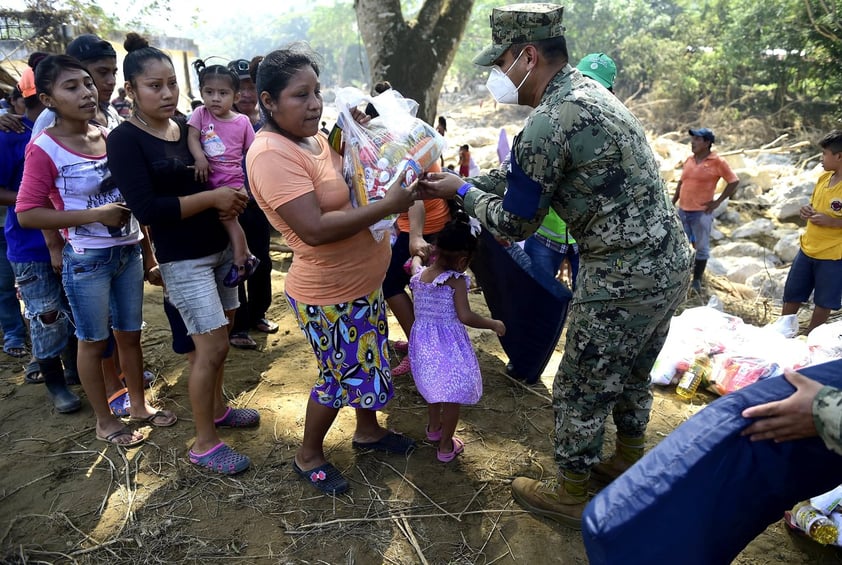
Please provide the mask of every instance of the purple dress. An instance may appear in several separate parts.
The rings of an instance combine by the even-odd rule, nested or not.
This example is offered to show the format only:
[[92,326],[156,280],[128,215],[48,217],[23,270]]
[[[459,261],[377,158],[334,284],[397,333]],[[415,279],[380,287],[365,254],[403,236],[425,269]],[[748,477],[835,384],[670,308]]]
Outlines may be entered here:
[[409,340],[409,355],[412,374],[419,392],[429,404],[445,402],[463,404],[476,404],[482,395],[482,383],[478,360],[464,325],[459,320],[455,309],[453,288],[443,283],[452,277],[462,279],[469,288],[470,278],[462,272],[447,271],[439,275],[431,284],[421,281],[419,273],[411,278],[410,285],[413,294],[415,317]]

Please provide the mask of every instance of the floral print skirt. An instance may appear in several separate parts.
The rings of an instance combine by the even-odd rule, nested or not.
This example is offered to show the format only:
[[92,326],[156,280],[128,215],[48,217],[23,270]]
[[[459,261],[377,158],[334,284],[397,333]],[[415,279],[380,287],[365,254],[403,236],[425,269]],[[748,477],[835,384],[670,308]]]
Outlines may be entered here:
[[344,406],[377,410],[386,405],[393,395],[387,343],[388,331],[385,302],[380,288],[368,295],[349,302],[326,306],[309,305],[296,301],[287,294],[287,299],[296,315],[299,326],[316,354],[319,366],[319,374],[311,392],[312,398],[320,404],[338,409]]

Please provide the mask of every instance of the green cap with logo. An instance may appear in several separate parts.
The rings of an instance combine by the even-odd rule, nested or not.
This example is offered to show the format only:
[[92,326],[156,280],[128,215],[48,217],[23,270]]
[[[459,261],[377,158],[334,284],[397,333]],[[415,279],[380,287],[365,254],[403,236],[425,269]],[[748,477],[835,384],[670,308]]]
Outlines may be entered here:
[[616,64],[611,58],[603,53],[591,53],[582,58],[577,66],[577,68],[581,73],[598,82],[606,88],[611,89],[613,87],[617,72]]
[[563,6],[547,3],[520,3],[493,9],[490,18],[490,24],[492,32],[492,45],[486,48],[474,58],[473,63],[482,66],[491,66],[511,45],[538,41],[563,36],[565,29],[562,24]]

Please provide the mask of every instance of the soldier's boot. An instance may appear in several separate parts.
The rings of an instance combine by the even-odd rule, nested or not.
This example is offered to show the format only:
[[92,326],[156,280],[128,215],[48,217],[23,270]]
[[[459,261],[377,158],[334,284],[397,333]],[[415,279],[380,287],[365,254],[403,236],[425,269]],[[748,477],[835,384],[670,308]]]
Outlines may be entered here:
[[616,441],[616,449],[614,454],[606,460],[596,465],[592,468],[592,478],[594,482],[603,486],[608,484],[618,477],[628,469],[644,455],[644,436],[636,437],[623,436],[618,434]]
[[533,513],[546,517],[572,529],[580,530],[582,514],[589,499],[587,488],[591,472],[577,473],[561,470],[558,480],[540,481],[518,476],[512,483],[512,490],[513,498],[525,509]]
[[703,276],[704,272],[706,268],[707,260],[696,260],[694,264],[693,277],[691,285],[692,289],[698,291],[696,292],[701,292],[701,288]]

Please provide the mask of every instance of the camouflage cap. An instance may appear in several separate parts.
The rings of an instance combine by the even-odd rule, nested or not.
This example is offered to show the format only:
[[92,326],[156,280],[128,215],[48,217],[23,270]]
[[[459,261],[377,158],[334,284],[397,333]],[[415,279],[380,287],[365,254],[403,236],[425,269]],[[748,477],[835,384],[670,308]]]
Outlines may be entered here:
[[490,66],[513,44],[525,43],[563,36],[565,29],[562,24],[563,6],[546,3],[520,3],[493,9],[490,18],[490,24],[492,32],[492,45],[486,48],[474,58],[473,62],[478,65],[485,66]]

